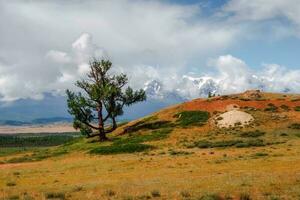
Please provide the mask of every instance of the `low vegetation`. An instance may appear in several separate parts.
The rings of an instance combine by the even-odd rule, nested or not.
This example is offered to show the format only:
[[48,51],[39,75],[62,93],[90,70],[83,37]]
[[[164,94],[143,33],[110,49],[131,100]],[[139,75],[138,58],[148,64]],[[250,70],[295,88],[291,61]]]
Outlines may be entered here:
[[105,146],[100,146],[95,148],[90,151],[90,153],[97,154],[113,154],[128,153],[141,152],[147,150],[153,149],[154,147],[150,145],[142,143],[147,142],[158,140],[160,140],[165,138],[172,132],[172,128],[162,128],[164,129],[154,130],[147,134],[129,136],[126,138],[118,138],[113,141],[111,145]]
[[300,110],[300,106],[296,106],[294,109],[294,110],[299,112]]
[[233,147],[241,148],[252,147],[257,147],[264,146],[266,145],[263,140],[259,139],[250,139],[246,140],[233,140],[215,141],[201,140],[197,141],[190,145],[187,146],[191,148],[193,147],[204,148],[213,148],[220,147],[218,148]]
[[78,133],[61,133],[55,134],[51,133],[53,134],[24,134],[4,135],[0,135],[0,145],[2,148],[5,147],[39,147],[52,146],[56,146],[71,141],[80,136]]
[[241,133],[240,136],[243,137],[259,137],[265,135],[265,132],[259,131],[260,130],[256,130],[254,131],[250,131]]
[[294,129],[300,129],[300,123],[294,123],[290,125],[289,128]]
[[181,126],[184,127],[195,125],[201,126],[202,125],[207,122],[208,118],[209,120],[210,115],[208,112],[204,111],[184,111],[176,114],[175,117],[178,118],[176,122]]

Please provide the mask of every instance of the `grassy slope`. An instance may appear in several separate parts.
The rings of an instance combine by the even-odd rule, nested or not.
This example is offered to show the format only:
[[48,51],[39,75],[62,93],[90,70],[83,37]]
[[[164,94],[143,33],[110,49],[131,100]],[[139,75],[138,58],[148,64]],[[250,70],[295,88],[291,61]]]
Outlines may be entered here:
[[[70,199],[146,199],[159,191],[161,197],[154,197],[158,199],[196,199],[204,195],[213,193],[224,197],[229,195],[238,200],[242,194],[248,194],[254,199],[297,199],[300,195],[300,144],[299,129],[288,128],[295,123],[300,123],[300,112],[295,109],[300,103],[297,95],[285,96],[278,94],[264,94],[260,99],[247,99],[242,95],[235,95],[227,97],[218,97],[210,99],[199,99],[165,109],[146,118],[129,123],[116,130],[112,141],[101,144],[85,139],[79,139],[66,145],[39,150],[28,150],[15,155],[13,150],[0,158],[5,164],[0,165],[0,197],[24,196],[24,192],[35,199],[54,196]],[[214,125],[213,117],[218,113],[224,112],[229,104],[236,104],[243,110],[253,115],[256,119],[253,125],[244,128],[238,127],[227,129],[217,129]],[[263,140],[263,145],[240,148],[234,145],[226,145],[230,141],[238,140],[246,142],[250,140]],[[183,111],[209,111],[210,118],[207,122],[201,117],[193,116],[186,120]],[[222,144],[224,148],[207,148],[196,144],[206,141],[212,144]],[[271,102],[277,109],[265,109],[270,107]],[[34,159],[22,160],[23,156]],[[17,159],[18,164],[9,163]],[[193,120],[199,120],[195,125]],[[9,187],[9,183],[16,183]],[[102,155],[111,153],[115,155]],[[257,134],[256,130],[262,132]]]

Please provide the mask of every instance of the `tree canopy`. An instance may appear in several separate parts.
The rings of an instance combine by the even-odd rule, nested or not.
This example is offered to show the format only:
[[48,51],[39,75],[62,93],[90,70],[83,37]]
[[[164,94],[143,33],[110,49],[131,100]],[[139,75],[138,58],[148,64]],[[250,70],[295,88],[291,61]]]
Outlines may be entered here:
[[75,85],[83,91],[78,93],[68,90],[66,91],[68,108],[69,113],[74,116],[74,120],[73,125],[75,129],[80,129],[81,133],[89,137],[99,136],[101,141],[106,140],[107,139],[106,134],[114,131],[117,127],[116,117],[123,114],[123,110],[124,106],[129,106],[135,103],[146,100],[146,95],[144,90],[142,89],[135,91],[129,86],[125,88],[128,82],[127,75],[122,73],[117,75],[113,75],[108,72],[112,68],[112,63],[108,60],[101,60],[93,59],[89,64],[90,70],[87,74],[87,78],[77,81]]

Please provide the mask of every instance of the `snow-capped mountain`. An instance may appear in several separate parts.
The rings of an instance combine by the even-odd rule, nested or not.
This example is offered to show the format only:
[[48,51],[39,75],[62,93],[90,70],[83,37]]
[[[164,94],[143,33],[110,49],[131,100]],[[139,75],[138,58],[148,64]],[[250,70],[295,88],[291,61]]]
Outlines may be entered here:
[[214,94],[218,91],[218,84],[213,78],[209,77],[202,77],[196,78],[189,76],[185,75],[180,78],[172,81],[172,87],[165,88],[163,82],[158,80],[151,80],[145,83],[144,89],[149,99],[164,100],[183,101],[199,97],[207,97],[209,93]]

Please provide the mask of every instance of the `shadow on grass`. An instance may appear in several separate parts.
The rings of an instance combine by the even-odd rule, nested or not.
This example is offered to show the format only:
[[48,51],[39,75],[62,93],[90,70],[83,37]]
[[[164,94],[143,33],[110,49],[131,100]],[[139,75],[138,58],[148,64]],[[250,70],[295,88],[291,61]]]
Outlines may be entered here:
[[101,154],[105,155],[110,154],[114,154],[129,153],[140,152],[153,149],[154,148],[152,145],[144,144],[143,143],[162,139],[166,138],[172,131],[172,128],[162,128],[162,129],[151,131],[151,133],[149,134],[141,135],[129,136],[126,138],[121,138],[115,139],[111,145],[107,146],[100,146],[95,148],[90,151],[90,153],[95,154]]

